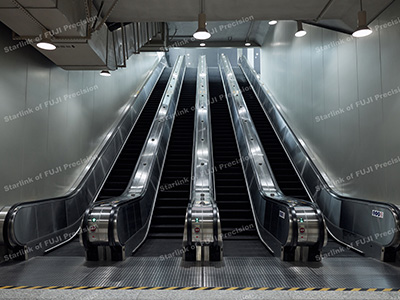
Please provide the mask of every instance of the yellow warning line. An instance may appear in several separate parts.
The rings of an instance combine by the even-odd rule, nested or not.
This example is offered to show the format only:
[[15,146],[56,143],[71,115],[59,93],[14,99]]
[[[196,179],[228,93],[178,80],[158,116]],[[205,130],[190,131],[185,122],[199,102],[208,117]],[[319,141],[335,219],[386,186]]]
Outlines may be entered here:
[[57,288],[57,290],[63,290],[73,288],[73,286],[67,286],[63,287]]
[[231,291],[237,290],[238,291],[248,291],[252,290],[257,291],[267,291],[265,290],[280,291],[284,290],[287,291],[318,291],[322,292],[327,291],[351,291],[355,292],[360,291],[375,292],[379,291],[388,292],[400,292],[400,289],[386,288],[367,288],[369,289],[363,288],[311,288],[289,287],[274,287],[276,288],[268,287],[216,287],[164,287],[160,286],[152,287],[134,287],[130,286],[126,287],[108,287],[96,286],[92,287],[84,286],[77,287],[77,286],[19,286],[0,286],[0,290],[8,289],[13,290],[18,290],[22,289],[31,290],[67,290],[65,289],[74,290],[84,290],[82,289],[91,290],[126,290],[130,289],[135,290],[169,290],[184,291],[188,290],[199,291],[205,290],[218,291],[222,290]]
[[104,288],[102,287],[101,287],[97,286],[99,287],[94,287],[87,289],[90,290],[96,290]]

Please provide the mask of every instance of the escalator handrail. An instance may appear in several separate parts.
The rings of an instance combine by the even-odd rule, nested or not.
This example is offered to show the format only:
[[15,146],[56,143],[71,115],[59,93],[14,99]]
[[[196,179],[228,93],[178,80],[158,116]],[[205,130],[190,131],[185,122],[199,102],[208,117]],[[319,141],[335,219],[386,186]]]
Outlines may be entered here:
[[[316,204],[319,197],[323,197],[323,192],[335,199],[363,203],[361,204],[368,203],[375,206],[388,209],[392,214],[398,230],[400,228],[400,211],[398,207],[391,203],[385,203],[367,199],[361,199],[340,195],[329,186],[308,154],[290,126],[286,121],[278,107],[276,100],[267,89],[264,83],[262,83],[254,69],[250,67],[246,57],[242,56],[239,59],[239,65],[251,86],[273,128],[288,156],[299,177],[311,198]],[[305,163],[309,166],[318,182],[317,184],[310,186],[300,173],[297,164],[294,162],[285,142],[283,142],[281,134],[285,129],[304,158]],[[400,243],[400,229],[393,236],[392,241],[384,246],[393,246],[397,247]],[[281,122],[280,124],[281,130],[277,129],[277,125],[271,120],[270,115],[272,111],[276,112]],[[271,105],[270,112],[265,108],[260,98],[263,97],[264,101],[268,101]],[[306,168],[303,165],[303,170]]]
[[[147,101],[167,64],[165,57],[164,55],[158,62],[156,62],[137,91],[133,94],[127,102],[126,107],[119,120],[116,121],[109,132],[101,143],[96,149],[91,160],[78,178],[72,186],[68,194],[57,197],[17,203],[7,208],[7,212],[4,216],[0,222],[4,224],[0,229],[0,243],[5,243],[8,247],[23,246],[25,242],[20,242],[16,236],[13,228],[15,220],[19,211],[26,208],[35,207],[39,205],[50,204],[60,201],[66,201],[77,197],[87,189],[87,194],[92,196],[91,202],[93,201],[104,183],[104,181],[120,153],[144,106]],[[103,178],[96,178],[98,175],[97,170],[102,169],[102,163],[109,163],[109,170],[102,170],[105,174],[101,174]],[[110,160],[110,157],[105,158],[108,151],[112,151],[111,156],[111,163],[104,159]],[[129,118],[133,111],[135,114],[136,118]],[[39,236],[30,241],[33,241],[43,238]],[[50,233],[42,237],[46,238],[54,233]],[[80,219],[85,214],[83,210]],[[88,187],[90,184],[97,185]],[[139,104],[141,107],[134,107]],[[79,223],[79,219],[74,224]]]

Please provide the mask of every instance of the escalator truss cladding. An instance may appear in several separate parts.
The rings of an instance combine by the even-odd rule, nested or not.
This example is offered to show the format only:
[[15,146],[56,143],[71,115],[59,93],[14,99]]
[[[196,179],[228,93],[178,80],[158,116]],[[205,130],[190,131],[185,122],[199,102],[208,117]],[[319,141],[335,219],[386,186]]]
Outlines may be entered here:
[[219,60],[219,66],[238,147],[249,194],[253,213],[256,223],[257,230],[261,239],[274,255],[279,257],[283,260],[293,260],[314,261],[320,254],[323,246],[327,239],[324,220],[321,212],[315,204],[309,201],[298,199],[284,195],[280,189],[271,168],[243,96],[230,63],[223,53]]
[[166,88],[146,139],[132,176],[127,187],[121,196],[96,202],[96,203],[88,209],[83,220],[81,234],[81,240],[86,250],[86,256],[88,260],[98,260],[102,259],[113,260],[123,260],[141,245],[145,240],[149,230],[161,175],[163,168],[174,121],[179,97],[186,69],[185,56],[180,56],[175,63]]

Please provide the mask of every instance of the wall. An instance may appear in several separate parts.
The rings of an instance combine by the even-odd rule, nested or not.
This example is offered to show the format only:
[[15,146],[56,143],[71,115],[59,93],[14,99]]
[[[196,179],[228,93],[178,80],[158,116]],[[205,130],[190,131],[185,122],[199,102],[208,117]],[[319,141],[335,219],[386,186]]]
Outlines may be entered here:
[[149,71],[158,60],[158,55],[149,53],[132,56],[128,61],[128,68],[112,72],[112,77],[101,77],[98,71],[66,71],[57,67],[29,45],[10,52],[8,47],[16,44],[11,38],[11,32],[0,22],[0,139],[1,143],[0,152],[0,205],[7,205],[20,201],[48,198],[63,195],[69,190],[86,165],[87,160],[104,139],[114,123],[119,117],[131,94],[139,88]]
[[198,63],[198,58],[202,55],[207,55],[207,63],[208,67],[218,67],[218,58],[221,54],[225,54],[228,58],[233,66],[237,66],[238,57],[245,55],[248,59],[257,73],[260,73],[260,49],[251,47],[247,48],[206,48],[171,48],[167,54],[168,63],[173,66],[175,62],[179,55],[186,55],[187,67],[197,67]]
[[224,53],[230,60],[233,65],[237,65],[237,49],[231,48],[171,48],[167,54],[167,58],[170,65],[173,66],[177,59],[179,55],[186,55],[186,62],[188,67],[193,67],[197,68],[198,64],[198,58],[202,55],[207,55],[207,67],[218,67],[218,56]]
[[282,112],[295,132],[304,142],[309,154],[337,192],[341,194],[359,198],[389,202],[400,204],[400,186],[399,182],[400,168],[400,140],[398,132],[400,125],[400,56],[400,4],[397,0],[392,6],[370,25],[374,33],[368,37],[357,40],[348,35],[315,27],[304,25],[308,33],[304,38],[295,38],[296,22],[280,22],[268,32],[266,41],[261,50],[261,78],[279,103]]

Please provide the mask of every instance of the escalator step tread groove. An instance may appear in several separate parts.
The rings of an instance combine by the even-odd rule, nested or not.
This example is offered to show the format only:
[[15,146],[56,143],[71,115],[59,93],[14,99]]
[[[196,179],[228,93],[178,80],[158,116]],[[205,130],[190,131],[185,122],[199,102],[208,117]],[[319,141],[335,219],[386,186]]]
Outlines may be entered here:
[[[187,179],[191,177],[191,169],[194,121],[194,112],[190,109],[195,105],[196,89],[196,79],[197,69],[187,68],[179,99],[177,110],[177,115],[175,119],[165,162],[163,173],[161,179],[149,234],[149,238],[183,238],[186,209],[189,201],[190,185]],[[180,115],[179,111],[184,111],[185,107],[190,112]]]
[[[223,233],[231,233],[238,229],[252,224],[254,227],[254,221],[244,176],[240,163],[229,166],[228,164],[239,160],[240,156],[237,147],[234,133],[227,104],[225,97],[221,100],[220,95],[225,95],[225,93],[218,69],[209,68],[209,81],[210,99],[219,99],[210,105],[211,109],[212,132],[213,144],[214,164],[216,168],[215,176],[216,186],[216,199],[220,214],[222,231]],[[258,239],[257,232],[253,230],[246,230],[233,235],[227,234],[224,239]]]

